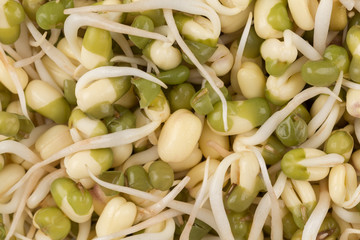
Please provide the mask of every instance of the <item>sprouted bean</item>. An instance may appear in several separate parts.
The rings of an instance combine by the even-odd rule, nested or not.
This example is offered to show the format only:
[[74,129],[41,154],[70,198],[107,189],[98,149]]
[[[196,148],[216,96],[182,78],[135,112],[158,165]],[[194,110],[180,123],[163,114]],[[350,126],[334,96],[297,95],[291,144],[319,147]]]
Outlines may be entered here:
[[358,179],[360,172],[360,97],[360,4],[358,0],[202,0],[104,0],[100,1],[64,0],[0,0],[0,240],[21,239],[130,239],[179,240],[216,239],[226,240],[239,239],[302,239],[306,240],[329,239],[358,239],[360,235],[360,186]]

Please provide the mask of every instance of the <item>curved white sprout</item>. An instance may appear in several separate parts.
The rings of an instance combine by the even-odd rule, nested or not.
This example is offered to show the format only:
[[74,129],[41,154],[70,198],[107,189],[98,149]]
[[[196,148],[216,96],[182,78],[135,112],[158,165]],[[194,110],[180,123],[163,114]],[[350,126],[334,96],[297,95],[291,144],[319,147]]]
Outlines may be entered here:
[[[89,172],[90,177],[97,183],[102,186],[109,189],[130,195],[149,200],[150,201],[157,202],[162,199],[158,196],[145,192],[135,189],[129,187],[121,186],[103,181],[98,178]],[[207,209],[201,208],[198,213],[197,218],[204,222],[210,226],[216,231],[219,232],[215,222],[214,217],[211,211]],[[193,204],[188,203],[175,200],[168,203],[168,207],[174,209],[178,211],[186,214],[190,214],[193,208]],[[122,234],[118,236],[125,235]]]
[[254,135],[247,137],[243,137],[238,139],[245,145],[257,145],[263,142],[274,132],[277,127],[294,109],[305,101],[311,98],[320,94],[327,94],[333,96],[338,100],[341,101],[333,92],[326,87],[312,87],[304,90],[293,98],[284,108],[274,113],[258,130]]
[[[155,224],[159,223],[165,220],[181,215],[182,213],[178,211],[171,209],[164,211],[157,215],[152,218],[142,222],[129,228],[125,229],[113,234],[101,237],[94,238],[94,240],[109,240],[114,239],[117,237],[126,235],[140,231]],[[148,238],[144,238],[142,239],[146,239]]]
[[[63,53],[47,40],[44,40],[40,46],[45,53],[53,61],[62,69],[68,74],[72,76],[74,73],[76,68],[72,63]],[[26,24],[29,31],[34,38],[36,40],[41,39],[42,35],[37,29],[32,22],[28,19],[26,19]]]
[[98,14],[92,13],[83,13],[81,14],[72,14],[65,20],[64,25],[64,31],[65,37],[69,44],[69,45],[77,59],[80,60],[80,53],[81,51],[77,41],[78,31],[81,27],[86,26],[90,26],[94,27],[99,28],[113,32],[128,34],[139,36],[152,39],[156,39],[167,42],[168,40],[166,37],[160,34],[136,28],[123,24],[112,21]]
[[321,54],[323,54],[327,45],[326,44],[330,22],[333,4],[333,0],[321,0],[317,9],[315,17],[314,33],[314,37],[313,44],[315,49]]
[[225,173],[230,165],[241,157],[241,155],[237,153],[233,153],[222,160],[216,170],[212,177],[212,181],[211,182],[209,191],[210,201],[211,207],[216,218],[215,219],[216,223],[219,228],[219,235],[221,239],[233,240],[234,237],[231,231],[230,225],[224,207],[222,190]]
[[346,229],[345,229],[343,233],[341,235],[339,239],[340,240],[347,240],[349,239],[349,235],[352,234],[360,234],[360,229],[348,228]]
[[159,159],[158,149],[157,146],[154,146],[148,149],[132,155],[126,160],[121,168],[122,168],[122,171],[124,171],[128,168],[135,165],[142,165],[148,162],[154,161],[158,159]]
[[320,182],[320,194],[319,198],[318,203],[311,214],[304,227],[303,233],[302,235],[302,239],[311,240],[316,240],[321,225],[327,213],[330,206],[330,201],[331,201],[329,193],[327,189],[327,184],[326,180],[324,180]]
[[6,68],[7,69],[12,80],[16,89],[17,94],[20,102],[21,109],[23,114],[26,118],[30,119],[29,116],[27,109],[26,104],[25,94],[20,82],[20,80],[18,75],[16,72],[15,68],[9,63],[1,43],[0,44],[0,60]]
[[[257,240],[259,237],[261,233],[263,227],[265,223],[266,219],[270,212],[271,206],[271,200],[268,192],[261,199],[255,212],[253,220],[253,223],[250,230],[249,236],[248,240]],[[280,172],[278,179],[277,179],[273,188],[276,196],[278,198],[281,194],[283,191],[287,179],[286,175],[282,172]]]
[[329,115],[323,124],[318,130],[318,131],[309,138],[303,143],[298,147],[307,148],[305,147],[312,148],[317,148],[323,144],[331,134],[332,130],[335,125],[340,111],[340,107],[339,104],[335,104],[331,111]]
[[298,35],[290,30],[288,29],[284,31],[284,36],[288,36],[291,37],[291,40],[298,50],[299,51],[307,58],[310,60],[314,61],[322,59],[322,58],[321,54],[306,41]]
[[[329,96],[325,103],[321,109],[311,120],[308,124],[308,136],[312,136],[315,132],[321,125],[327,117],[328,116],[336,101],[336,100],[333,96]],[[341,89],[343,78],[343,72],[341,71],[339,76],[336,82],[335,86],[333,90],[334,95],[339,95]]]
[[105,66],[101,67],[99,67],[89,71],[80,77],[76,85],[75,91],[75,95],[78,96],[79,92],[88,85],[92,82],[98,80],[98,79],[115,77],[126,76],[135,76],[146,79],[155,83],[165,88],[167,88],[166,84],[165,84],[160,80],[153,76],[139,69],[128,67]]
[[201,205],[207,193],[208,188],[208,184],[209,166],[210,158],[208,157],[206,161],[204,172],[204,175],[201,187],[197,196],[195,202],[194,206],[190,214],[187,222],[181,234],[179,239],[181,240],[185,240],[189,239],[191,229],[196,217],[198,211],[201,207]]
[[188,13],[196,15],[201,15],[207,17],[211,22],[214,28],[214,32],[218,35],[220,35],[221,29],[221,24],[219,18],[214,9],[213,9],[205,3],[201,1],[187,0],[178,1],[160,0],[153,0],[149,1],[139,1],[126,4],[108,5],[87,6],[83,7],[65,9],[64,13],[67,14],[79,13],[94,12],[140,12],[149,10],[160,9],[170,9]]
[[252,149],[255,154],[259,164],[261,170],[262,176],[264,182],[270,198],[271,202],[271,218],[272,216],[271,225],[271,229],[274,229],[271,233],[271,238],[274,239],[283,239],[283,231],[282,218],[281,216],[279,203],[273,187],[270,180],[265,161],[260,152],[257,148],[253,147]]
[[57,170],[52,172],[45,176],[39,183],[36,188],[27,200],[27,206],[31,209],[37,207],[40,202],[46,197],[50,190],[51,183],[56,179],[61,177],[65,177],[66,173],[65,169],[59,169]]

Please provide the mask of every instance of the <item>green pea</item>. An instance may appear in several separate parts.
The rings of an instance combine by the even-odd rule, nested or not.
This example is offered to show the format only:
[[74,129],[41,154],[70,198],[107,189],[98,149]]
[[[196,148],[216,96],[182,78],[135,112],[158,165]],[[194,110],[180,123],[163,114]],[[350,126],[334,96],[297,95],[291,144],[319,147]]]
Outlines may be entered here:
[[288,12],[286,6],[286,2],[282,1],[272,7],[267,17],[267,20],[270,25],[275,29],[279,31],[283,31],[287,29],[291,29],[292,27],[292,23],[288,15]]
[[295,223],[291,213],[289,212],[282,218],[283,228],[283,234],[284,238],[289,239],[293,236],[298,229],[297,225]]
[[203,88],[194,94],[190,101],[191,106],[195,111],[197,113],[201,115],[205,115],[213,111],[214,109],[213,104],[209,95],[209,91],[207,88]]
[[8,28],[0,28],[0,42],[4,44],[11,44],[13,43],[19,38],[20,34],[20,25],[15,25]]
[[320,227],[318,235],[323,237],[320,239],[333,240],[339,239],[339,238],[341,234],[339,224],[336,222],[334,218],[329,215],[327,216],[326,216],[323,222]]
[[260,56],[260,47],[264,40],[258,36],[255,30],[254,26],[251,26],[244,50],[243,55],[248,58],[255,58]]
[[131,83],[135,85],[135,91],[138,96],[139,96],[140,100],[139,99],[140,108],[144,108],[148,106],[158,95],[161,89],[159,85],[145,79],[140,78],[136,78],[131,80]]
[[190,72],[189,68],[184,65],[180,65],[175,68],[167,71],[163,71],[159,73],[157,77],[166,84],[169,85],[175,85],[183,83],[189,78]]
[[360,42],[360,25],[353,25],[348,31],[346,37],[346,42],[349,50],[351,54],[354,54],[355,51],[358,46],[359,46]]
[[233,188],[230,188],[230,190],[226,197],[226,208],[239,213],[244,211],[248,209],[253,202],[256,197],[261,189],[263,184],[262,183],[261,179],[257,176],[255,188],[251,190],[246,189],[238,185]]
[[[204,88],[195,93],[190,101],[191,107],[199,114],[205,115],[209,113],[214,110],[214,109],[213,105],[218,102],[220,101],[220,99],[218,95],[207,81]],[[222,87],[220,90],[223,94],[225,98],[225,99],[230,100],[230,96],[226,87]]]
[[325,50],[324,54],[324,58],[332,62],[339,70],[345,72],[343,73],[347,73],[349,69],[350,61],[348,54],[345,48],[337,45],[329,45]]
[[303,119],[306,123],[307,124],[309,123],[311,119],[312,119],[310,114],[309,112],[304,105],[300,104],[299,106],[295,108],[295,110],[290,114],[294,114],[298,116]]
[[6,109],[9,104],[11,101],[12,95],[10,91],[1,83],[0,84],[0,100],[2,109]]
[[28,136],[34,128],[34,123],[33,125],[32,121],[25,117],[26,116],[16,114],[17,117],[20,123],[20,128],[18,132],[15,137],[16,140],[20,140],[24,138],[27,138]]
[[[211,230],[212,228],[205,223],[198,219],[195,219],[194,223],[191,229],[189,237],[189,240],[200,240],[204,238]],[[180,227],[176,228],[175,233],[176,235],[180,235],[186,225],[187,219]]]
[[179,109],[186,109],[191,110],[192,108],[190,103],[191,97],[195,94],[195,90],[192,84],[188,83],[183,83],[173,87],[170,91],[168,97],[170,105],[171,111],[173,112]]
[[155,27],[161,26],[166,24],[165,18],[162,9],[155,9],[153,10],[148,10],[141,13],[141,14],[150,18],[153,22]]
[[23,0],[22,3],[22,5],[27,15],[32,21],[36,21],[36,13],[40,6],[44,4],[47,1],[45,0]]
[[267,165],[272,165],[276,163],[281,160],[286,151],[286,148],[277,137],[273,136],[270,136],[263,145],[261,149],[262,149],[262,152],[261,153]]
[[292,213],[293,219],[295,223],[298,228],[303,229],[307,221],[315,207],[317,203],[315,202],[308,202],[310,203],[300,204],[294,207],[289,208],[289,211]]
[[[148,17],[143,15],[140,15],[136,17],[131,25],[133,27],[148,31],[153,32],[154,30],[154,24],[152,20]],[[136,36],[130,35],[129,34],[129,38],[135,45],[136,46],[141,49],[144,49],[147,44],[151,41],[150,39]]]
[[323,86],[328,86],[335,82],[338,78],[340,73],[339,69],[330,61],[326,60],[319,60],[317,61],[308,61],[302,66],[301,73],[302,77],[306,83],[310,84],[310,85],[322,87]]
[[11,44],[15,42],[18,38],[20,34],[20,24],[24,21],[25,17],[25,13],[23,8],[21,4],[13,0],[7,0],[9,1],[4,1],[2,8],[5,18],[6,22],[4,22],[5,28],[0,28],[0,42],[4,44]]
[[360,83],[360,56],[358,55],[354,55],[350,63],[349,70],[350,79],[355,82],[358,83]]
[[13,0],[8,0],[3,6],[4,11],[6,18],[7,21],[10,26],[18,25],[22,23],[24,21],[25,17],[25,13],[23,8],[21,4]]
[[[124,186],[125,184],[125,178],[124,173],[123,173],[120,171],[104,171],[103,173],[99,175],[99,179],[103,180],[103,181],[121,186]],[[106,196],[113,196],[118,194],[118,192],[113,190],[108,189],[104,187],[101,187]]]
[[[271,111],[268,102],[263,98],[253,98],[248,100],[240,101],[227,101],[228,109],[228,121],[229,133],[233,133],[238,134],[246,132],[252,130],[252,129],[261,125],[271,116]],[[214,106],[214,110],[208,114],[207,120],[210,127],[219,132],[224,132],[223,120],[222,115],[222,102],[217,102]]]
[[[200,63],[202,64],[208,61],[208,60],[213,54],[216,51],[217,47],[212,47],[203,43],[198,42],[190,40],[184,40],[187,45],[192,52]],[[183,58],[187,63],[192,64],[191,60],[189,59],[187,55],[183,53]]]
[[129,187],[139,190],[144,191],[148,191],[152,189],[153,188],[150,182],[149,176],[142,166],[136,165],[134,166],[132,166],[126,169],[125,174],[127,178],[127,182]]
[[16,114],[15,114],[2,111],[0,113],[0,134],[11,137],[16,135],[20,129],[20,122]]
[[76,81],[72,79],[66,79],[64,82],[64,96],[68,103],[72,105],[77,105],[77,102],[75,94]]
[[114,109],[112,104],[108,102],[100,102],[91,107],[86,110],[86,114],[93,118],[98,119],[102,119],[106,117],[112,116],[114,113]]
[[298,145],[302,143],[307,139],[308,135],[308,130],[306,122],[302,118],[297,115],[293,114],[292,114],[286,118],[280,123],[276,129],[276,135],[278,138],[284,145],[289,147]]
[[[84,188],[81,184],[75,182],[69,178],[63,177],[64,178],[59,178],[53,181],[51,184],[50,192],[58,207],[73,221],[78,222],[79,218],[83,219],[84,216],[86,216],[86,219],[90,219],[91,215],[93,211],[93,204],[92,197],[88,190]],[[75,217],[73,213],[77,214]],[[73,214],[67,214],[71,212]]]
[[251,227],[251,221],[252,217],[246,212],[239,213],[230,211],[227,215],[230,224],[231,230],[235,239],[236,240],[244,240],[248,239],[248,235],[250,231]]
[[304,149],[302,148],[298,148],[289,151],[284,155],[281,161],[281,168],[284,173],[289,177],[296,180],[306,180],[308,179],[310,174],[307,170],[307,168],[301,165],[300,165],[296,163],[302,160],[306,157],[306,153]]
[[67,16],[63,13],[65,9],[64,5],[61,2],[51,1],[44,4],[39,7],[36,13],[36,21],[39,26],[43,29],[45,30],[49,30],[53,28],[62,28],[65,20]]
[[266,58],[265,61],[265,67],[267,72],[271,75],[276,77],[280,76],[285,72],[289,65],[289,63],[287,62],[283,62],[279,61],[276,59]]
[[156,189],[163,191],[169,190],[173,183],[174,179],[174,174],[173,170],[168,163],[160,160],[156,161],[151,164],[148,170],[149,179],[152,186]]
[[74,1],[72,0],[60,0],[61,4],[63,5],[65,9],[72,8],[74,8]]
[[110,59],[113,55],[112,48],[112,38],[110,32],[106,30],[98,28],[92,27],[87,27],[82,43],[83,47],[87,49],[89,51],[95,54],[104,57],[97,63],[96,67],[107,65],[109,64]]
[[346,131],[342,130],[335,130],[326,141],[324,145],[324,151],[329,154],[330,153],[336,153],[341,155],[345,158],[346,162],[349,161],[354,145],[354,140],[350,133]]
[[184,24],[188,21],[191,21],[192,19],[193,18],[189,16],[179,12],[176,12],[174,15],[174,19],[177,27],[180,33],[181,32],[182,32]]
[[136,126],[136,118],[134,114],[128,109],[120,105],[116,104],[115,103],[114,107],[116,111],[114,115],[115,116],[107,117],[103,120],[109,132],[115,132],[131,128],[135,128]]
[[39,209],[36,213],[35,213],[33,221],[38,225],[40,229],[44,234],[48,236],[53,240],[61,240],[65,238],[69,233],[71,229],[71,223],[69,219],[59,208],[55,207],[47,207]]

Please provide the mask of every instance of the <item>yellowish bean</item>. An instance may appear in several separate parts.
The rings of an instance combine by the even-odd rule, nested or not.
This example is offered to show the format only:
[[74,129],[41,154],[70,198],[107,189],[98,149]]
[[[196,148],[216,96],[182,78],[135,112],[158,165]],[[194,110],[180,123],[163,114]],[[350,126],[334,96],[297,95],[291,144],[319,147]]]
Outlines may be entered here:
[[127,228],[133,225],[137,212],[136,206],[134,203],[125,201],[125,198],[119,197],[115,197],[108,202],[100,216],[96,224],[96,232],[98,237],[99,237],[111,234],[123,229]]
[[35,144],[35,149],[39,152],[42,159],[46,159],[55,153],[68,146],[74,143],[73,142],[73,141],[69,131],[68,127],[64,125],[56,125],[48,130],[38,138]]
[[265,95],[265,86],[266,82],[265,77],[261,69],[256,63],[250,62],[244,62],[239,70],[237,74],[237,81],[243,95],[247,98],[264,97]]
[[165,123],[160,134],[158,142],[158,152],[161,159],[166,162],[180,162],[186,159],[191,153],[195,147],[200,137],[202,129],[202,125],[200,119],[191,112],[187,110],[183,109],[179,109],[172,114]]
[[17,164],[12,163],[5,165],[5,166],[0,172],[0,183],[1,181],[0,188],[0,197],[16,183],[25,175],[25,169],[21,166]]
[[[0,61],[0,82],[10,91],[15,94],[17,94],[17,91],[13,80],[9,72],[9,71],[2,61]],[[27,86],[28,82],[28,76],[25,71],[21,68],[17,68],[13,67],[20,82],[22,89],[23,89]],[[15,62],[11,57],[7,56],[6,55],[7,62],[8,60],[9,65],[13,66]]]

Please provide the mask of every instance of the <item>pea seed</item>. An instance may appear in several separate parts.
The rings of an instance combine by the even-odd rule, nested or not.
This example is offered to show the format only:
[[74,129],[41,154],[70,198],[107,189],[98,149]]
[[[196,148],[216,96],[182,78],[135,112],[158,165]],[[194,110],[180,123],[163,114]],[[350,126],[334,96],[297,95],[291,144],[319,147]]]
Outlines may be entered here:
[[72,105],[76,105],[77,103],[76,97],[75,94],[75,90],[76,84],[75,80],[70,79],[66,79],[64,82],[64,96],[68,103]]
[[195,94],[195,90],[193,86],[189,83],[184,83],[177,85],[172,88],[169,93],[168,98],[170,105],[171,111],[173,112],[179,109],[186,109],[191,110],[192,108],[190,103],[191,97]]
[[43,29],[45,30],[49,30],[52,28],[62,28],[65,20],[66,16],[63,12],[65,8],[61,2],[53,1],[51,1],[44,4],[39,7],[36,13],[36,21],[39,26]]
[[280,123],[276,130],[276,134],[280,141],[286,146],[295,146],[300,144],[304,142],[307,138],[308,134],[307,125],[305,121],[300,117],[297,115],[290,115]]
[[145,79],[138,78],[130,80],[132,81],[130,82],[136,86],[135,91],[138,96],[139,96],[140,100],[139,99],[140,108],[144,108],[148,106],[157,96],[162,88],[157,84],[153,83]]
[[354,55],[350,63],[349,69],[349,73],[351,80],[357,83],[360,83],[360,56],[356,55]]
[[345,157],[346,162],[349,161],[351,155],[353,150],[354,145],[354,141],[352,136],[346,131],[340,130],[336,130],[338,131],[334,131],[326,141],[324,145],[324,151],[329,154],[330,153],[336,153],[341,155]]
[[71,229],[71,223],[69,219],[59,208],[55,207],[46,207],[38,210],[35,214],[33,220],[43,233],[50,237],[53,240],[61,240],[65,238],[69,233]]
[[340,73],[339,69],[330,61],[326,60],[320,60],[316,61],[309,61],[305,63],[302,67],[301,72],[302,77],[304,81],[311,85],[316,86],[328,86],[330,85],[336,81]]
[[260,47],[262,43],[264,40],[258,36],[255,30],[254,26],[253,25],[250,29],[250,30],[246,43],[243,55],[248,58],[255,58],[259,56],[260,56]]
[[104,122],[109,132],[115,132],[131,128],[135,128],[136,126],[136,119],[134,114],[128,109],[119,105],[115,104],[114,107],[116,111],[115,115],[110,117],[105,117]]
[[240,240],[247,239],[250,231],[251,225],[251,218],[247,212],[238,213],[234,212],[229,212],[227,215],[230,224],[231,230],[236,240]]
[[135,189],[143,191],[148,191],[152,189],[153,188],[150,182],[148,174],[144,169],[142,166],[136,165],[134,166],[132,166],[126,169],[125,174],[126,174],[128,186]]
[[166,84],[169,85],[175,85],[183,83],[189,78],[190,72],[189,68],[184,65],[179,65],[179,66],[173,69],[166,71],[161,71],[157,77]]
[[288,15],[286,6],[283,1],[281,1],[272,7],[267,18],[268,23],[275,29],[279,31],[283,31],[287,29],[291,29],[292,28],[292,24],[290,20]]
[[148,172],[151,185],[156,189],[158,189],[164,191],[169,190],[173,183],[174,179],[174,173],[172,169],[168,163],[161,161],[156,161],[150,165]]
[[329,45],[325,50],[324,54],[324,58],[332,62],[339,70],[345,72],[343,73],[347,73],[349,68],[350,62],[348,54],[345,48],[335,45]]
[[[154,30],[154,24],[150,17],[140,15],[136,17],[131,25],[133,27],[148,31],[153,32]],[[138,48],[143,49],[151,40],[146,38],[130,35],[129,34],[129,38]]]

